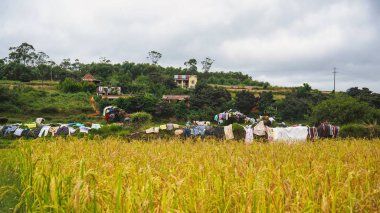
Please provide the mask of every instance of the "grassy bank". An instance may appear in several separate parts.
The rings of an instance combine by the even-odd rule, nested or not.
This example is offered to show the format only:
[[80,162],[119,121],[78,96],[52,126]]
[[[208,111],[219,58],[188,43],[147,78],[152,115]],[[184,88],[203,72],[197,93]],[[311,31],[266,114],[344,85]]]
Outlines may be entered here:
[[316,211],[321,212],[364,211],[375,212],[380,210],[380,140],[331,140],[290,145],[281,143],[271,144],[256,143],[248,146],[238,142],[227,142],[223,143],[212,140],[192,142],[187,142],[158,140],[148,143],[137,141],[126,143],[122,140],[116,139],[97,140],[75,139],[68,141],[61,139],[50,141],[42,139],[32,142],[24,142],[19,145],[17,155],[22,185],[25,190],[21,200],[21,209],[32,211],[85,211],[126,212],[147,211],[222,212],[229,211],[287,212]]

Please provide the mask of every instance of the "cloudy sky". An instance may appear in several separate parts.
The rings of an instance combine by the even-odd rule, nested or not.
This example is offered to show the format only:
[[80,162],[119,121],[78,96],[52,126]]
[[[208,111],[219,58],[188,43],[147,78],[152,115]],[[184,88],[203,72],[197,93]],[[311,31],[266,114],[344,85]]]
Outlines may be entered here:
[[212,70],[241,71],[250,75],[257,80],[267,81],[274,85],[297,86],[307,81],[313,88],[324,90],[333,90],[333,67],[337,67],[337,90],[345,90],[351,86],[367,87],[376,92],[380,92],[380,0],[374,0],[207,0],[60,0],[0,0],[0,57],[7,56],[9,46],[17,46],[23,42],[27,42],[33,45],[37,51],[43,51],[58,63],[64,58],[79,59],[83,62],[98,61],[100,57],[106,57],[115,63],[124,61],[147,62],[146,55],[152,49],[164,54],[159,63],[164,66],[183,66],[184,61],[195,57],[199,62],[207,56],[215,60]]

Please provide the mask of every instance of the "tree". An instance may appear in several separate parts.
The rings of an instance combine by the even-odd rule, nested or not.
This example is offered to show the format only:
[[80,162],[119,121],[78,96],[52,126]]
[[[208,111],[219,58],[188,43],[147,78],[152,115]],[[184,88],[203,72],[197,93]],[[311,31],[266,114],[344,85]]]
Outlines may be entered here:
[[105,57],[100,57],[99,59],[99,63],[102,63],[107,64],[111,63],[111,60],[110,60]]
[[245,114],[247,114],[251,112],[251,109],[257,105],[257,100],[253,93],[249,92],[244,90],[245,91],[240,91],[236,93],[236,98],[235,107],[240,111]]
[[197,71],[197,65],[196,67],[197,63],[197,60],[193,58],[191,59],[190,59],[184,63],[185,67],[186,65],[190,71],[195,72]]
[[319,123],[324,121],[328,121],[339,125],[343,124],[363,122],[368,120],[372,120],[375,115],[376,117],[376,110],[368,105],[368,103],[360,101],[354,98],[344,94],[337,94],[326,100],[321,102],[312,109],[312,122]]
[[208,71],[209,71],[212,65],[215,60],[211,59],[207,57],[206,56],[205,60],[204,60],[200,63],[202,64],[202,68],[206,74]]
[[46,65],[48,61],[49,57],[46,53],[42,52],[38,52],[37,55],[36,59],[36,63],[37,67],[39,65]]
[[79,60],[80,59],[75,59],[75,62],[71,64],[73,70],[75,71],[79,71],[80,69],[81,64]]
[[266,114],[268,114],[267,109],[268,109],[272,110],[275,102],[273,98],[273,96],[272,92],[263,92],[260,94],[260,98],[258,103],[259,109],[262,112]]
[[60,67],[67,70],[71,70],[71,65],[70,58],[66,58],[68,59],[63,59],[60,65]]
[[346,94],[359,100],[362,101],[366,102],[372,106],[377,107],[375,108],[380,108],[380,94],[374,93],[370,90],[369,89],[364,87],[361,89],[358,88],[358,87],[354,87],[349,89],[346,91]]
[[227,110],[225,109],[230,106],[231,95],[226,89],[222,88],[213,88],[209,86],[204,82],[199,82],[196,86],[194,90],[194,94],[190,98],[190,104],[193,111],[197,111],[198,114],[202,114],[202,116],[192,116],[195,117],[203,117],[203,119],[211,119],[213,113],[217,114],[216,113]]
[[9,54],[9,60],[15,62],[19,63],[21,62],[25,65],[26,65],[33,60],[34,60],[35,56],[34,50],[35,52],[35,50],[33,46],[25,42],[20,45],[20,46],[15,47],[11,47],[10,46],[9,51],[12,51]]
[[151,51],[147,54],[150,56],[146,57],[151,60],[153,64],[157,64],[157,63],[162,56],[162,54],[158,52],[154,51]]

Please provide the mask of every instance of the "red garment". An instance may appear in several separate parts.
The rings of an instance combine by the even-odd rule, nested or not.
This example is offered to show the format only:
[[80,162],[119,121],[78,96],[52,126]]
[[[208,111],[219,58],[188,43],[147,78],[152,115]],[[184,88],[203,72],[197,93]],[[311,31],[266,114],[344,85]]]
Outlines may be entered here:
[[107,123],[110,116],[110,114],[108,112],[105,116],[105,120]]

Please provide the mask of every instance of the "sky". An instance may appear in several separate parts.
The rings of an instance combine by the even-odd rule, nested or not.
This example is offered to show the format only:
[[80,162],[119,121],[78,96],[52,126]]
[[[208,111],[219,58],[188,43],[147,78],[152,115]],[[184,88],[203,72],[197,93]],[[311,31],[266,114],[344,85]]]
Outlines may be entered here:
[[337,67],[336,90],[343,91],[354,86],[367,88],[380,93],[380,0],[210,0],[53,0],[0,0],[0,58],[7,57],[9,47],[17,46],[24,42],[32,44],[36,50],[45,52],[58,64],[65,58],[78,59],[83,63],[98,62],[100,57],[105,57],[115,63],[126,61],[146,64],[148,52],[154,50],[162,53],[162,58],[158,63],[163,66],[184,67],[184,62],[192,58],[196,58],[201,70],[200,61],[207,57],[215,60],[210,71],[240,71],[251,76],[255,80],[266,81],[277,86],[299,86],[306,82],[314,88],[326,91],[333,89],[333,68]]

